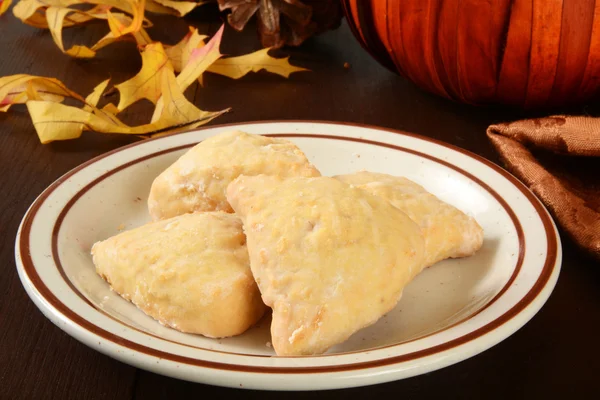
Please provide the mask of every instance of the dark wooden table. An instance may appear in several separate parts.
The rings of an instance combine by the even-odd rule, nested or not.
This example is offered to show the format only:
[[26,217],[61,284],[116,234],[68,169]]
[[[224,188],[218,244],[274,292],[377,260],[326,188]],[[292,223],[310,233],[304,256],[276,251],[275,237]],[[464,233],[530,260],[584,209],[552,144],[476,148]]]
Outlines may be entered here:
[[[0,245],[0,399],[133,399],[242,396],[261,399],[280,398],[281,393],[234,390],[184,382],[136,369],[100,354],[71,338],[47,320],[27,297],[16,273],[13,250],[17,227],[28,206],[47,185],[70,169],[95,156],[135,140],[136,138],[86,133],[80,140],[40,145],[25,109],[18,107],[7,114],[0,114],[0,222],[2,237]],[[237,82],[215,76],[207,77],[204,88],[194,91],[195,102],[203,108],[217,110],[231,105],[234,110],[214,123],[278,119],[328,120],[366,123],[410,131],[452,143],[499,162],[485,135],[485,129],[491,123],[519,118],[523,115],[509,110],[476,108],[450,102],[425,93],[378,65],[357,44],[345,24],[340,29],[312,40],[301,48],[289,51],[297,64],[311,68],[314,72],[298,74],[288,80],[262,73],[247,77]],[[285,394],[286,398],[344,398],[348,396],[386,398],[397,396],[404,398],[586,398],[600,392],[600,346],[597,339],[600,326],[600,266],[563,237],[564,260],[558,285],[544,308],[524,327],[512,336],[488,351],[451,367],[410,379],[370,387],[326,392]],[[88,94],[96,84],[110,76],[116,84],[135,74],[140,67],[140,59],[132,44],[120,44],[107,48],[95,59],[88,61],[75,60],[61,54],[53,44],[49,33],[23,25],[10,14],[0,17],[0,76],[21,73],[55,76],[81,94]],[[184,22],[162,17],[151,31],[155,38],[175,43],[187,30]],[[224,40],[227,53],[239,54],[258,48],[254,34],[251,30],[242,34],[227,32]],[[101,27],[94,25],[68,32],[65,36],[66,44],[98,38],[104,33]],[[199,11],[186,21],[198,25],[203,32],[215,32],[220,23],[218,15]],[[133,106],[127,118],[131,121],[139,121],[150,116],[147,103]],[[598,114],[598,104],[590,104],[570,111]]]

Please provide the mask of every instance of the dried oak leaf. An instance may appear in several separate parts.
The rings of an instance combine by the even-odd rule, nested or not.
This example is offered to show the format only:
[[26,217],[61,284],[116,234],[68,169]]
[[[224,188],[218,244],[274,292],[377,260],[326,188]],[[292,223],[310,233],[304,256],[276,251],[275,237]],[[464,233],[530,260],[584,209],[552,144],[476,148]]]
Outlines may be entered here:
[[[142,135],[166,134],[185,129],[193,129],[208,122],[227,111],[211,112],[200,110],[186,99],[176,80],[172,69],[164,68],[160,72],[161,80],[161,90],[165,104],[164,109],[159,119],[151,123],[133,127],[126,125],[110,112],[105,109],[99,109],[93,104],[86,104],[82,109],[51,101],[37,100],[27,100],[26,105],[39,138],[42,143],[47,143],[58,140],[74,139],[79,137],[84,130],[89,130],[97,132]],[[88,98],[99,96],[101,89],[97,89]]]
[[[180,43],[165,49],[161,43],[153,43],[143,28],[143,11],[140,7],[136,13],[132,8],[122,7],[132,12],[133,17],[120,13],[108,13],[97,5],[83,17],[112,20],[110,32],[91,48],[73,47],[65,51],[59,29],[53,32],[54,39],[65,53],[87,51],[92,52],[124,37],[133,37],[140,46],[143,68],[132,78],[114,87],[120,92],[120,101],[117,107],[112,102],[99,109],[97,104],[108,86],[108,80],[102,82],[85,98],[67,88],[63,83],[56,79],[22,74],[0,78],[0,111],[5,112],[14,104],[26,104],[36,131],[42,143],[78,138],[85,129],[103,133],[114,133],[152,136],[166,134],[185,129],[193,129],[219,116],[228,110],[212,112],[199,109],[185,98],[184,91],[193,83],[200,79],[205,72],[214,72],[237,79],[252,71],[263,69],[288,77],[290,73],[304,69],[290,65],[287,59],[276,59],[269,56],[266,49],[247,55],[223,59],[219,50],[223,33],[224,26],[205,44],[205,37],[192,28]],[[116,116],[127,107],[140,99],[148,99],[156,105],[155,110],[150,123],[137,126],[128,126]],[[52,26],[64,25],[71,16],[81,15],[64,8],[51,6],[44,9],[44,20]],[[61,104],[66,96],[84,104],[82,108]],[[44,0],[54,4],[68,4],[70,0]],[[23,0],[35,5],[35,0]],[[101,0],[112,3],[116,0]]]
[[70,97],[80,101],[84,101],[83,97],[68,89],[63,83],[56,79],[22,74],[0,77],[0,111],[6,112],[13,104],[25,104],[28,99],[27,89],[31,86],[40,99],[55,102],[61,102],[66,97]]
[[209,0],[199,1],[196,2],[192,1],[170,0],[153,0],[157,3],[165,7],[177,11],[173,14],[180,16],[184,16],[190,12],[194,9],[210,2]]
[[269,48],[265,48],[249,54],[240,56],[223,58],[216,62],[208,68],[208,72],[220,74],[234,79],[238,79],[244,76],[250,72],[257,72],[262,70],[288,78],[292,72],[308,71],[308,69],[294,66],[289,63],[289,57],[283,58],[274,58],[268,54]]
[[172,67],[161,43],[154,43],[145,47],[141,54],[142,60],[142,68],[134,77],[122,83],[114,86],[120,92],[120,100],[117,108],[121,111],[130,105],[142,99],[147,99],[155,104],[161,95],[162,68],[172,68]]
[[[25,23],[40,28],[49,29],[56,44],[62,52],[71,56],[81,58],[90,58],[96,56],[96,51],[105,46],[119,40],[134,40],[140,45],[149,44],[150,40],[144,28],[153,25],[145,17],[146,0],[20,0],[13,9],[14,15]],[[106,21],[110,30],[108,35],[92,46],[76,45],[65,51],[62,36],[62,32],[64,28],[83,24],[91,21]],[[76,7],[83,4],[93,7],[85,11]]]
[[[194,82],[199,79],[211,64],[221,57],[219,49],[224,29],[223,25],[209,42],[205,45],[192,49],[186,61],[186,63],[177,77],[177,83],[183,92]],[[161,118],[163,111],[164,102],[159,101],[156,106],[152,119],[153,122]]]
[[[101,109],[97,108],[97,103],[108,84],[108,80],[103,82],[85,99],[69,89],[61,82],[55,79],[25,75],[18,75],[0,78],[0,107],[8,109],[12,104],[25,103],[41,143],[48,143],[52,141],[78,138],[85,129],[98,132],[143,135],[167,134],[183,129],[192,129],[206,123],[228,110],[209,112],[201,110],[187,100],[183,93],[185,87],[181,86],[176,79],[171,65],[160,43],[147,46],[144,52],[165,61],[164,65],[156,70],[156,83],[159,87],[160,99],[163,105],[159,118],[148,124],[132,127],[125,124],[114,115],[120,110],[111,104]],[[60,103],[65,96],[80,100],[84,105],[82,109]],[[190,68],[182,81],[188,82],[196,80],[194,64],[190,64]]]
[[[274,58],[268,54],[270,49],[266,48],[246,55],[220,58],[214,61],[208,68],[206,72],[216,73],[234,79],[238,79],[251,72],[256,72],[263,70],[288,78],[292,72],[309,71],[306,69],[289,64],[289,57],[285,58]],[[208,37],[199,34],[196,28],[190,27],[190,31],[180,42],[173,46],[169,46],[165,50],[174,67],[176,72],[181,71],[182,67],[187,64],[190,56],[193,50],[204,46],[204,40]]]
[[176,72],[180,72],[188,62],[191,54],[194,49],[202,47],[206,44],[204,42],[209,36],[199,34],[196,28],[193,27],[189,27],[189,32],[184,36],[180,42],[173,46],[168,46],[164,48]]

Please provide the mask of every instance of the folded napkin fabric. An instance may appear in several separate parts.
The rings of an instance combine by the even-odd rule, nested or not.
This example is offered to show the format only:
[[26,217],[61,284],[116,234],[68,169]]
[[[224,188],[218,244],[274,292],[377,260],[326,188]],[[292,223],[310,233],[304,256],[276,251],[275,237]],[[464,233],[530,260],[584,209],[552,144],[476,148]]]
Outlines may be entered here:
[[[600,118],[573,116],[553,116],[493,125],[488,128],[487,134],[507,168],[533,191],[549,209],[566,233],[583,248],[600,260]],[[535,153],[552,153],[564,157],[551,157],[552,163],[542,163]],[[585,157],[578,170],[572,171],[573,157]]]

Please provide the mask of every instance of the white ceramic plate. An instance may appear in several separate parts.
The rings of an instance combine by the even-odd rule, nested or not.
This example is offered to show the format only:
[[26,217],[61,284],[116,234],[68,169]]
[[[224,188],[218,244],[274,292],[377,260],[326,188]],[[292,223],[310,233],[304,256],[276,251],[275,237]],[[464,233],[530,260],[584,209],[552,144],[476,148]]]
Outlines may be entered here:
[[[121,148],[89,161],[58,179],[35,201],[23,219],[16,241],[17,266],[23,285],[34,302],[51,321],[81,342],[123,362],[158,373],[187,380],[225,386],[264,389],[299,390],[351,387],[401,379],[441,368],[463,360],[489,348],[510,335],[532,318],[549,296],[559,275],[561,256],[559,237],[550,216],[537,199],[515,178],[492,163],[458,148],[422,137],[370,127],[329,123],[289,122],[268,122],[216,127],[142,142]],[[181,333],[162,326],[111,291],[106,283],[95,274],[89,251],[93,243],[148,221],[146,200],[152,180],[189,148],[206,137],[234,128],[254,133],[285,137],[297,144],[324,175],[348,173],[362,169],[405,176],[421,184],[431,192],[475,217],[485,231],[484,247],[473,257],[442,262],[424,271],[406,289],[398,306],[374,325],[357,333],[325,355],[313,357],[276,357],[270,346],[268,317],[242,336],[219,340]]]

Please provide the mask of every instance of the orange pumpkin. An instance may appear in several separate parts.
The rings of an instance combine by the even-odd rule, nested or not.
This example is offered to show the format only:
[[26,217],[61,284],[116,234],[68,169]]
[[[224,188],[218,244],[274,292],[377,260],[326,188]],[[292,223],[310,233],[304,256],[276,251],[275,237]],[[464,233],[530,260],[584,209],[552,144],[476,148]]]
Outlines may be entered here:
[[384,65],[413,81],[422,88],[451,99],[474,104],[503,103],[527,108],[563,105],[587,100],[600,93],[600,0],[342,0],[347,19],[355,35],[366,49]]

